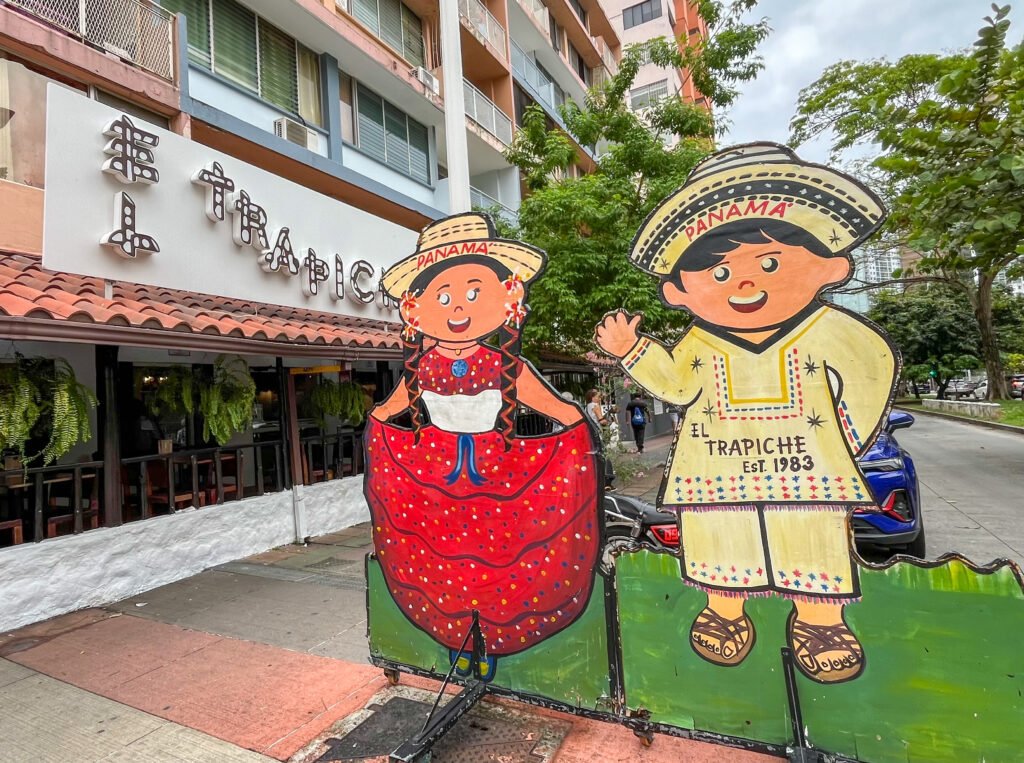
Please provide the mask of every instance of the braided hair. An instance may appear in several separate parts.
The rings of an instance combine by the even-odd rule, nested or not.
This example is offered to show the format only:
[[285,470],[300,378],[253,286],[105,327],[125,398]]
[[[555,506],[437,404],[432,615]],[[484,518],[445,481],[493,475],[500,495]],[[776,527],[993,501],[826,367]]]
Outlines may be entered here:
[[404,378],[409,397],[409,408],[414,436],[414,441],[417,445],[420,439],[421,431],[424,421],[423,408],[417,370],[417,364],[423,353],[423,335],[418,333],[413,339],[403,337],[403,354]]
[[496,428],[503,436],[505,450],[510,451],[516,428],[516,413],[518,406],[516,391],[516,381],[520,365],[519,355],[521,346],[521,331],[507,324],[498,331],[498,343],[501,356],[501,383],[502,405],[498,416]]
[[[496,430],[502,434],[506,451],[510,449],[515,435],[518,401],[516,391],[516,384],[520,363],[518,356],[521,348],[521,337],[519,329],[504,325],[498,332],[498,347],[501,357],[501,386],[502,404],[496,423]],[[418,377],[418,362],[424,354],[422,333],[417,332],[413,339],[403,338],[404,379],[409,396],[409,406],[415,443],[419,442],[421,431],[427,416]],[[453,261],[438,263],[426,269],[418,275],[409,288],[410,293],[418,297],[441,271],[455,264],[481,264],[494,271],[500,282],[511,276],[511,271],[491,258],[474,255],[464,255]]]

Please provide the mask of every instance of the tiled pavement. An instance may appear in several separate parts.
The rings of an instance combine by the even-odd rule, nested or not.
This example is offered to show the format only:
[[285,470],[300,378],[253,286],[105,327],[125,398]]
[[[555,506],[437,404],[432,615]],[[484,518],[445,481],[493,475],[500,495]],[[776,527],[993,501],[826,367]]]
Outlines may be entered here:
[[[303,757],[303,749],[364,706],[387,685],[381,671],[368,664],[363,560],[370,546],[368,524],[319,538],[306,546],[287,546],[228,564],[102,609],[86,610],[0,636],[0,761],[185,761],[227,763]],[[592,763],[596,761],[766,763],[774,758],[662,736],[645,749],[625,727],[513,704],[521,711],[572,725],[552,759],[556,763]],[[403,675],[402,684],[436,691],[437,683]],[[658,459],[654,446],[645,457]]]

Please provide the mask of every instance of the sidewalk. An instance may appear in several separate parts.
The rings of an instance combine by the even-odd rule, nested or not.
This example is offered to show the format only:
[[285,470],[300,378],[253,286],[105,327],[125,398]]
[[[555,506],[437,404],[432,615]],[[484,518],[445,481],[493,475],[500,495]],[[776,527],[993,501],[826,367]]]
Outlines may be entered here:
[[664,466],[668,458],[675,435],[671,433],[667,433],[647,441],[644,454],[635,454],[631,457],[639,459],[646,467],[643,473],[627,483],[618,484],[615,492],[638,497],[652,504],[656,503],[664,472]]
[[[210,761],[315,761],[325,749],[318,739],[341,736],[366,714],[364,707],[388,689],[382,672],[367,663],[363,556],[369,548],[369,528],[365,525],[321,538],[307,546],[289,546],[225,565],[103,609],[85,610],[0,636],[0,735],[3,761]],[[480,714],[503,708],[537,730],[522,737],[538,749],[517,760],[589,763],[596,761],[756,763],[770,761],[771,757],[662,736],[646,749],[625,727],[489,699]],[[401,688],[437,691],[436,682],[402,675]],[[483,761],[500,759],[453,749],[434,758]],[[537,740],[554,725],[561,729],[544,756]]]

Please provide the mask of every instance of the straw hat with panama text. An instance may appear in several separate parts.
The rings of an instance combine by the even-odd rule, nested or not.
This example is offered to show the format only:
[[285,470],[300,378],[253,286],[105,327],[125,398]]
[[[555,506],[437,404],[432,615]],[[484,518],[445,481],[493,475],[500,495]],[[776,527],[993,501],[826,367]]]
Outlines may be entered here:
[[862,183],[836,170],[803,161],[790,148],[774,143],[760,142],[733,147],[716,153],[696,166],[684,186],[660,203],[649,216],[634,239],[630,257],[635,265],[654,275],[667,275],[690,246],[713,233],[724,224],[742,220],[755,229],[759,220],[785,220],[809,232],[835,254],[848,251],[868,238],[884,220],[886,212],[879,198]]
[[542,251],[521,242],[498,238],[492,221],[489,216],[479,213],[464,213],[437,221],[424,228],[418,239],[416,251],[387,270],[382,278],[382,286],[391,297],[400,299],[421,272],[438,263],[455,261],[466,255],[483,256],[494,260],[526,282],[534,278],[544,266],[545,256]]

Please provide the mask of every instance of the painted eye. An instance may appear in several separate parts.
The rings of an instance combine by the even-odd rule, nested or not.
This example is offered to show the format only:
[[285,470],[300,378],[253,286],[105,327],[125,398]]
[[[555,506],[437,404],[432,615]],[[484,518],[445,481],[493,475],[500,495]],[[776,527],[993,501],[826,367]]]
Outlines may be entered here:
[[443,306],[448,306],[451,302],[451,296],[447,292],[439,294],[438,299],[439,303]]
[[761,260],[761,266],[764,271],[768,273],[775,272],[779,266],[778,260],[772,257],[767,257]]
[[479,296],[480,290],[479,288],[475,288],[468,290],[466,295],[467,301],[472,302],[476,301],[477,297]]
[[715,280],[720,283],[726,282],[731,277],[731,271],[726,267],[722,266],[715,269],[712,274]]

